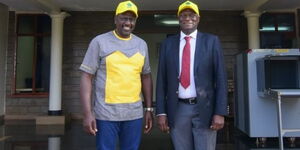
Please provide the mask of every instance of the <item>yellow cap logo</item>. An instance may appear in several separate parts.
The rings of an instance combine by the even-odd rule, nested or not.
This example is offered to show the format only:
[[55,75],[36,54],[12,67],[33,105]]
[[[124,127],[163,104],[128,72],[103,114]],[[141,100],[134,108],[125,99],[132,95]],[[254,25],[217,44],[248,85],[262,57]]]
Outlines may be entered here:
[[190,9],[194,11],[196,14],[200,16],[198,6],[194,3],[190,1],[187,1],[183,3],[179,6],[177,15],[179,16],[180,12],[186,9]]
[[116,12],[115,16],[116,15],[123,13],[127,11],[129,11],[133,12],[136,16],[137,18],[138,16],[137,10],[138,11],[137,7],[133,2],[129,1],[125,1],[120,3],[119,4],[117,8],[116,7]]

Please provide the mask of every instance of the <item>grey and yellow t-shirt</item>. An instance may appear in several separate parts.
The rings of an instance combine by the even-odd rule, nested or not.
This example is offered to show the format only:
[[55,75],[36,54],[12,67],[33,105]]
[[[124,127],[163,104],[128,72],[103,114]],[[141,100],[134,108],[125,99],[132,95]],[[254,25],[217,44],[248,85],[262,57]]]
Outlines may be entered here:
[[132,34],[131,34],[130,38],[126,39],[120,37],[113,31],[96,36],[91,42],[84,58],[83,62],[80,67],[80,70],[94,75],[94,85],[93,96],[95,117],[100,120],[119,121],[139,119],[143,117],[143,110],[141,98],[141,74],[147,74],[151,72],[149,62],[147,45],[144,40]]

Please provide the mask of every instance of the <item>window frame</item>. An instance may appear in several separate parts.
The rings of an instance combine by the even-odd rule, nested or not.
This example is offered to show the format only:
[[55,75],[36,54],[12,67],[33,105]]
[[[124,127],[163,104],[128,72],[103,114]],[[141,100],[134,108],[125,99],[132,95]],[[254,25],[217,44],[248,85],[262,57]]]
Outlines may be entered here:
[[[274,17],[274,21],[273,23],[275,30],[273,31],[259,31],[260,40],[260,44],[262,47],[262,37],[263,35],[261,34],[267,35],[282,34],[287,35],[291,35],[295,38],[297,39],[297,33],[296,18],[296,14],[293,12],[272,12],[268,13],[265,14],[272,16]],[[280,22],[279,21],[278,16],[281,15],[289,15],[293,16],[294,20],[293,21],[292,27],[293,25],[293,31],[280,31],[278,30]],[[261,19],[259,22],[259,29],[261,28],[262,24]],[[262,14],[262,15],[266,15],[264,14]],[[289,47],[292,48],[294,47]]]
[[[36,69],[37,63],[37,42],[38,38],[43,37],[50,37],[51,40],[51,30],[50,28],[50,32],[44,33],[38,33],[37,29],[38,21],[37,21],[39,16],[48,16],[44,14],[24,14],[20,13],[15,15],[15,41],[16,41],[14,54],[13,65],[13,71],[12,88],[11,97],[48,97],[49,95],[49,91],[45,92],[37,92],[36,83],[36,73],[37,67]],[[32,88],[31,92],[26,93],[28,92],[21,93],[23,92],[17,92],[17,86],[16,88],[17,82],[17,60],[18,42],[18,38],[22,36],[27,36],[35,38],[33,43],[34,43],[33,47],[34,47],[33,51],[34,51],[33,57],[32,70]],[[19,27],[20,23],[19,18],[21,16],[32,16],[34,20],[33,28],[34,32],[32,33],[19,33]],[[49,69],[50,71],[50,66]],[[50,80],[50,75],[49,78]],[[50,87],[50,82],[49,85]]]

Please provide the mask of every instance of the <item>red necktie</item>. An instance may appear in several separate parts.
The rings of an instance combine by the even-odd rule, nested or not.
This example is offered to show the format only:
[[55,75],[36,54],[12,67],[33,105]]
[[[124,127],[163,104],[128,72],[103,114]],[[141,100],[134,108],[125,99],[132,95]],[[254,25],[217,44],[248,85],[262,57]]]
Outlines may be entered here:
[[182,63],[181,69],[180,82],[183,87],[183,88],[187,89],[185,88],[189,87],[190,83],[190,39],[191,37],[189,36],[187,36],[185,37],[186,43],[183,50],[182,56],[182,60],[181,65]]

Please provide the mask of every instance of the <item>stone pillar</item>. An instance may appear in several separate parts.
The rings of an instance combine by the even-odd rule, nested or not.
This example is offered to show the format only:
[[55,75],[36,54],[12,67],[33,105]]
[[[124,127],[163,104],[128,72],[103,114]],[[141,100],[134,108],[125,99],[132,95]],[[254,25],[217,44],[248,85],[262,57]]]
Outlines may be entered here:
[[61,98],[62,88],[62,71],[63,43],[63,28],[65,16],[66,17],[70,15],[64,12],[60,12],[62,13],[55,14],[51,14],[52,23],[51,40],[51,52],[50,73],[50,82],[49,103],[49,108],[48,115],[61,115],[62,113],[62,108],[61,106],[62,102]]
[[248,48],[251,49],[260,48],[260,44],[259,27],[259,18],[261,13],[257,12],[246,11],[245,10],[244,15],[247,19],[248,31]]
[[1,119],[2,121],[5,112],[6,86],[6,57],[8,37],[8,25],[9,15],[9,11],[7,6],[0,3],[0,122],[2,122]]
[[61,144],[61,138],[59,137],[49,137],[48,140],[48,150],[60,150]]

